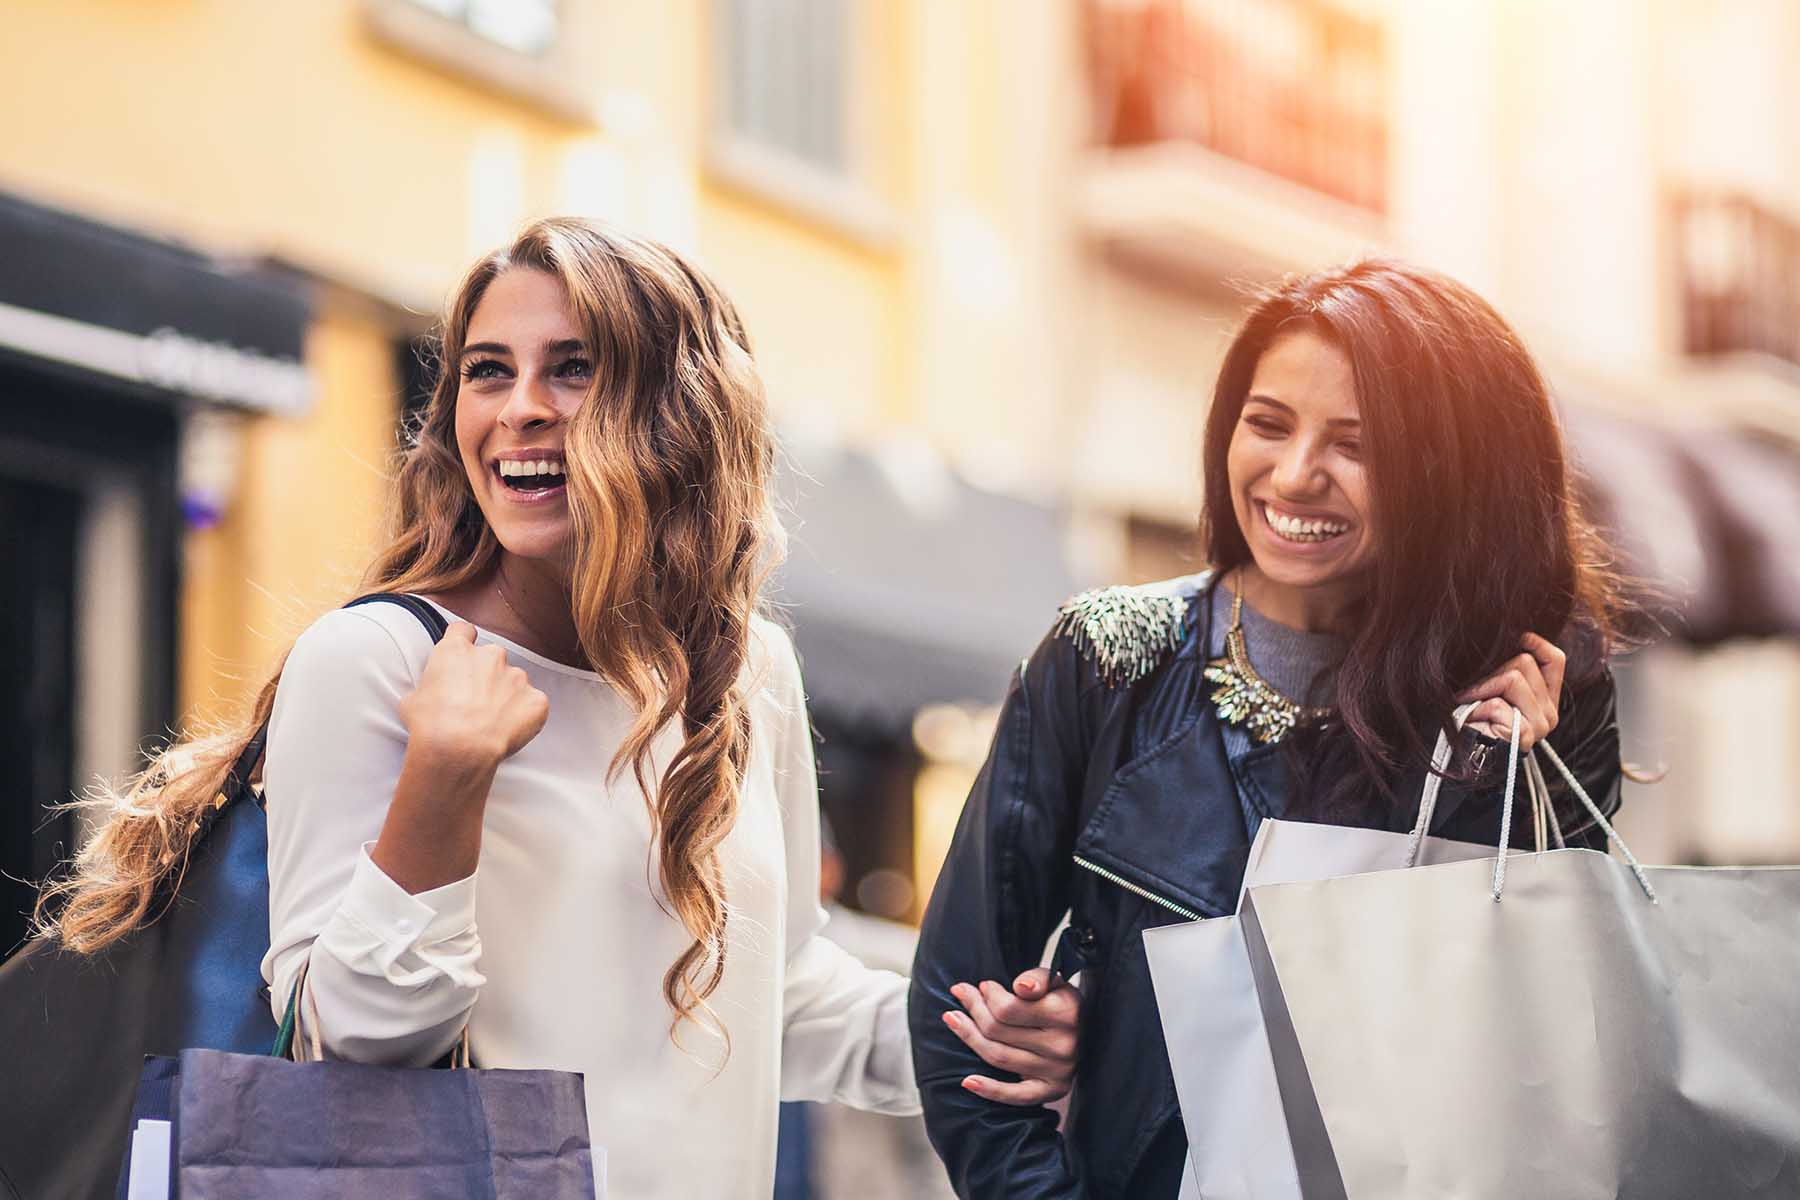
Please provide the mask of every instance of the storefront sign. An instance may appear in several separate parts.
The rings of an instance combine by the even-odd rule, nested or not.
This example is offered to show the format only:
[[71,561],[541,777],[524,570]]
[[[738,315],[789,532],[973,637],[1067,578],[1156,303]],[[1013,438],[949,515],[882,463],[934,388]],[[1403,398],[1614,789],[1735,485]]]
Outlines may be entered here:
[[305,285],[290,274],[258,264],[214,259],[186,247],[136,234],[0,193],[0,348],[188,397],[286,415],[304,412],[313,398],[313,380],[300,360],[312,309]]

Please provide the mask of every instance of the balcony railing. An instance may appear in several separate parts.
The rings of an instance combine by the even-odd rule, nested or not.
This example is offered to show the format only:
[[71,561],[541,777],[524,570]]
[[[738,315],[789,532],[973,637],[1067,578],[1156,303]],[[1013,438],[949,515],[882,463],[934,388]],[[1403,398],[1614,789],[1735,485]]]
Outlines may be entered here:
[[1769,355],[1800,366],[1800,225],[1743,196],[1686,192],[1675,199],[1675,241],[1683,315],[1684,351],[1697,356],[1749,353]]
[[1113,148],[1163,142],[1191,142],[1364,209],[1384,210],[1387,155],[1386,48],[1381,27],[1320,0],[1083,0],[1097,141]]

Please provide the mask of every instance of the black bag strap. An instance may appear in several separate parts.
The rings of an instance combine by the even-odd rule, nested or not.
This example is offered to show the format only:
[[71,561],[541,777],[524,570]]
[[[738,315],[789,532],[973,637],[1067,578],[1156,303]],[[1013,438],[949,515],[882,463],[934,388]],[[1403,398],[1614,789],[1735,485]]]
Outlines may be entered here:
[[410,611],[426,630],[434,644],[440,641],[447,630],[447,622],[436,607],[421,597],[411,594],[378,592],[363,595],[349,601],[342,607],[351,608],[373,603],[393,603]]
[[[220,792],[222,802],[215,807],[214,812],[241,795],[248,793],[248,783],[266,748],[269,722],[266,718],[248,742],[221,785]],[[406,609],[419,621],[435,644],[441,640],[447,629],[447,621],[434,606],[419,596],[399,593],[369,593],[353,599],[342,607],[349,608],[374,603],[391,603]]]

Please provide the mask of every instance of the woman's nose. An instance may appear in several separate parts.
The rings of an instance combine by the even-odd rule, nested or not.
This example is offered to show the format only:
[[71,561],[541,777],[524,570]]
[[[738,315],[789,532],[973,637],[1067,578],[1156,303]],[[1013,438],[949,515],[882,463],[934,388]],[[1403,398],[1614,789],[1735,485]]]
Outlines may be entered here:
[[521,373],[499,414],[498,420],[503,427],[516,433],[540,427],[553,421],[558,414],[551,400],[548,387],[541,381],[528,374]]
[[1324,485],[1324,473],[1320,468],[1319,455],[1307,439],[1294,439],[1284,450],[1275,467],[1273,482],[1279,493],[1296,497],[1316,494]]

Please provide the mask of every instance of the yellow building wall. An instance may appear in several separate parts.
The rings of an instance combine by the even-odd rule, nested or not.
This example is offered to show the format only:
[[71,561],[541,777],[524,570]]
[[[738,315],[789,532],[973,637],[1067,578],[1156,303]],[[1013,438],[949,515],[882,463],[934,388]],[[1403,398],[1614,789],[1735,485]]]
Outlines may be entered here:
[[498,138],[518,147],[530,203],[543,188],[530,183],[554,175],[556,150],[575,127],[393,51],[366,33],[356,0],[157,0],[41,0],[6,6],[9,69],[0,75],[0,110],[13,115],[0,148],[0,183],[111,220],[181,235],[209,248],[279,253],[407,297],[415,291],[435,303],[452,272],[469,255],[469,169],[478,149]]
[[365,567],[383,543],[389,486],[397,452],[398,378],[388,329],[367,319],[327,312],[310,329],[305,353],[319,385],[314,408],[300,419],[252,419],[246,426],[239,486],[228,519],[217,528],[189,534],[186,547],[179,696],[179,710],[191,721],[231,720],[267,679],[294,638],[316,615],[354,595]]
[[[713,0],[567,6],[581,78],[564,81],[594,100],[595,123],[573,122],[398,51],[369,34],[360,0],[32,0],[7,6],[8,71],[0,73],[0,111],[14,115],[0,144],[0,188],[219,254],[270,255],[429,316],[470,258],[530,216],[574,209],[675,240],[715,272],[749,324],[776,417],[828,423],[856,441],[914,421],[919,401],[920,298],[910,284],[916,178],[907,130],[919,98],[909,63],[918,23],[901,0],[860,0],[856,51],[861,175],[894,216],[894,236],[882,245],[858,239],[711,175],[706,162]],[[221,526],[186,538],[179,699],[184,714],[229,717],[253,694],[299,627],[350,591],[378,540],[399,385],[390,340],[404,331],[378,317],[326,308],[306,342],[307,363],[318,381],[316,409],[302,419],[248,418],[238,498]],[[582,188],[576,167],[595,158],[623,177],[612,188]]]
[[907,348],[899,260],[896,253],[825,233],[739,192],[708,184],[700,214],[702,259],[741,310],[753,340],[757,364],[777,417],[801,423],[828,423],[848,439],[865,439],[905,421],[910,410],[913,374]]

